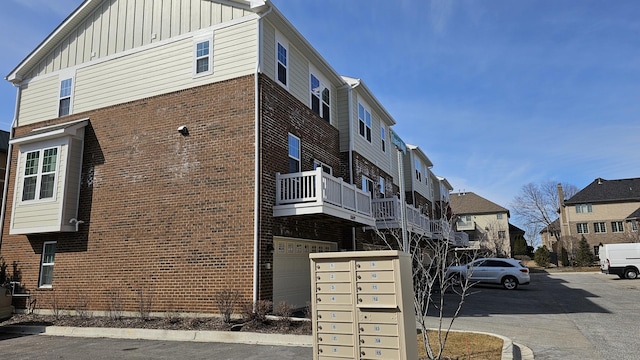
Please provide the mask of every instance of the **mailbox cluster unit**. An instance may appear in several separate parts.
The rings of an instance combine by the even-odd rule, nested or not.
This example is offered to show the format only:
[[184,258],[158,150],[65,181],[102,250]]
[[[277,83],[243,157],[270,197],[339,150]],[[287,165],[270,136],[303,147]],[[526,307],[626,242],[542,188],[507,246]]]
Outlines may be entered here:
[[415,312],[413,304],[413,287],[411,261],[410,255],[397,251],[357,251],[359,252],[317,253],[310,254],[311,265],[312,301],[314,348],[314,360],[345,359],[417,359],[417,337]]

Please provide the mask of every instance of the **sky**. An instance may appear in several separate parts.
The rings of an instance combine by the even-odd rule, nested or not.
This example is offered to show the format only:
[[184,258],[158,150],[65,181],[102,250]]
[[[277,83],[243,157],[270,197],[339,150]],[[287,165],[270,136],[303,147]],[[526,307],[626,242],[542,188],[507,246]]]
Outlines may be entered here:
[[[273,0],[274,4],[339,74],[362,79],[397,123],[393,129],[407,143],[419,146],[434,164],[432,172],[448,179],[456,191],[471,191],[508,209],[524,184],[551,181],[571,184],[582,189],[597,178],[616,179],[640,177],[640,0],[559,0],[555,1],[537,0],[348,0]],[[3,79],[80,4],[82,0],[0,0],[0,69]],[[9,130],[14,115],[16,89],[4,79],[0,84],[0,129]]]

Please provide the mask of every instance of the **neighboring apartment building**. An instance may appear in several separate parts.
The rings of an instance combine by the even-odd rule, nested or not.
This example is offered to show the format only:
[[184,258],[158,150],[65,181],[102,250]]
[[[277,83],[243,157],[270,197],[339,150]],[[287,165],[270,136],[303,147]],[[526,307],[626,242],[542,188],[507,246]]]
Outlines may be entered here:
[[486,199],[472,192],[459,192],[450,194],[450,203],[453,214],[456,219],[455,228],[456,231],[467,233],[471,246],[489,251],[498,256],[510,256],[511,252],[509,227],[509,210]]
[[81,299],[88,299],[88,311],[108,311],[116,298],[127,311],[136,311],[143,296],[153,296],[151,312],[216,313],[215,295],[224,290],[237,290],[244,304],[259,300],[284,301],[294,306],[305,306],[309,298],[309,252],[363,249],[362,240],[373,232],[365,231],[385,223],[392,227],[397,215],[374,210],[377,203],[396,200],[399,190],[397,153],[389,136],[395,121],[361,80],[340,76],[269,1],[211,0],[144,2],[129,0],[86,0],[6,77],[18,87],[15,135],[10,141],[8,194],[2,231],[2,254],[6,261],[17,263],[21,281],[44,310],[55,306],[73,309]]
[[640,238],[638,234],[638,222],[640,214],[640,178],[609,180],[598,178],[569,199],[564,200],[561,185],[558,185],[559,198],[561,199],[560,214],[560,246],[556,243],[552,244],[558,252],[563,246],[570,254],[576,250],[578,241],[584,236],[596,255],[599,244],[635,242],[640,242]]

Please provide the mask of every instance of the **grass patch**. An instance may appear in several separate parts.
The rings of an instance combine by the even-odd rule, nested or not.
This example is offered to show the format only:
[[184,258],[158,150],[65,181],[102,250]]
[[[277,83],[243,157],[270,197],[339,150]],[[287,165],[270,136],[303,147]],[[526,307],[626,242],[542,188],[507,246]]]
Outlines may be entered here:
[[[463,332],[455,332],[453,331],[449,333],[442,359],[459,360],[466,360],[470,359],[483,360],[500,360],[502,356],[503,339],[491,335]],[[424,349],[424,344],[422,340],[422,335],[418,334],[418,351],[419,359],[428,359],[427,355]],[[437,332],[429,330],[429,337],[432,349],[437,349]]]

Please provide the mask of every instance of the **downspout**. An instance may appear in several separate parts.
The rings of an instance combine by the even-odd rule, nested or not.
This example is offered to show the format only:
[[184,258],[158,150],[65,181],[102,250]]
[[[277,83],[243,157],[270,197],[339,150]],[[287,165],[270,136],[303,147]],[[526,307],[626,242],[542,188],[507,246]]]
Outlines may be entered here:
[[[348,153],[349,169],[349,183],[353,185],[354,184],[353,171],[353,118],[352,113],[353,109],[352,96],[352,91],[353,89],[351,85],[347,84],[345,85],[348,89],[348,112],[349,132],[348,130],[349,138],[349,149]],[[352,227],[352,247],[353,251],[356,251],[356,231],[355,227]]]
[[[0,212],[0,250],[2,246],[3,233],[6,210],[6,205],[8,193],[8,184],[10,172],[12,155],[12,150],[13,146],[10,141],[9,142],[7,153],[6,168],[4,180],[4,185],[2,201]],[[18,117],[20,98],[21,100],[21,92],[20,85],[13,85],[17,87],[16,96],[16,101],[15,105],[14,116],[10,130],[9,137],[9,141],[13,139]]]
[[261,15],[259,15],[258,22],[258,31],[257,54],[256,68],[254,76],[255,87],[254,88],[255,95],[254,104],[254,114],[255,118],[254,123],[255,129],[254,152],[254,244],[254,253],[253,259],[254,263],[253,276],[253,303],[254,311],[258,300],[259,290],[259,279],[260,267],[259,262],[260,258],[259,253],[260,240],[259,231],[259,227],[261,211],[260,204],[260,179],[261,169],[260,160],[261,156],[260,149],[261,133],[259,89],[259,77],[262,67],[262,19],[272,11],[273,7],[269,5],[269,9]]

